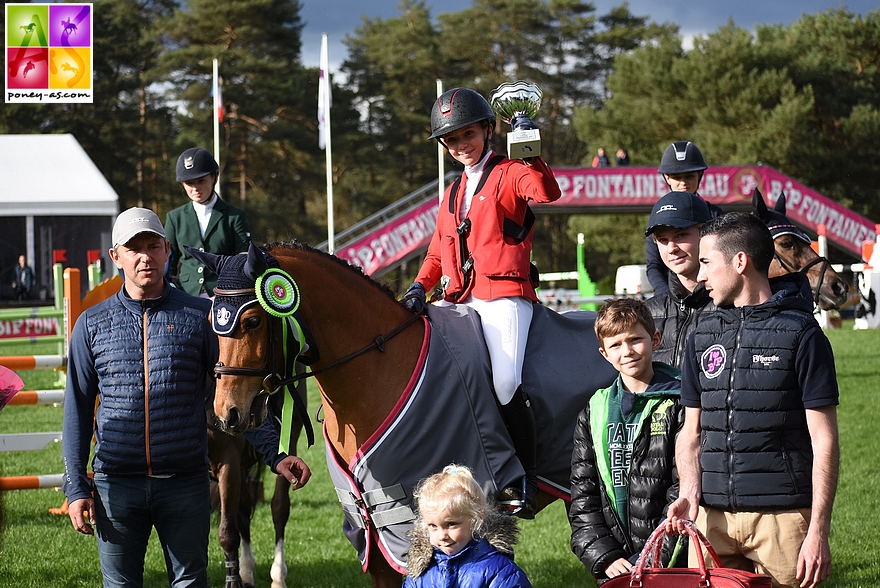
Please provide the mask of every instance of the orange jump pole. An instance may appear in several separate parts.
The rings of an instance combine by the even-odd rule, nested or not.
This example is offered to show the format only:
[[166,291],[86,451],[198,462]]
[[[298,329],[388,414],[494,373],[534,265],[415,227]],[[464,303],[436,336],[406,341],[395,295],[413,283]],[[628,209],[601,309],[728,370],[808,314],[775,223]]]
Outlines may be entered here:
[[[19,476],[7,477],[0,477],[0,491],[48,488],[60,488],[63,484],[64,474],[49,474],[47,475]],[[88,477],[93,478],[93,472],[88,472]]]
[[63,355],[45,355],[43,356],[8,356],[0,357],[0,362],[4,366],[12,370],[32,370],[40,368],[48,368],[55,369],[67,367],[67,357]]
[[21,390],[10,400],[7,406],[26,405],[40,405],[49,404],[58,406],[63,405],[64,399],[64,390]]
[[0,491],[33,489],[48,488],[57,488],[62,486],[64,474],[51,474],[49,475],[19,476],[0,478]]

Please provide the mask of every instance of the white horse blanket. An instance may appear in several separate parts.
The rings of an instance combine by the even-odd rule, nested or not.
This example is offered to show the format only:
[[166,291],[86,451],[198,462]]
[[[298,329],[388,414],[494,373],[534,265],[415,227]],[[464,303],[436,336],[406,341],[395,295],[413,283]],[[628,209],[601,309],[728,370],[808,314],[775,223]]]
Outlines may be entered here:
[[[412,490],[418,481],[454,462],[471,468],[488,496],[495,496],[500,488],[516,483],[524,474],[502,420],[493,394],[489,360],[477,313],[464,305],[428,308],[428,325],[420,359],[411,379],[393,411],[348,464],[342,462],[329,443],[325,443],[329,471],[345,514],[344,530],[366,570],[372,546],[377,545],[391,566],[405,574],[405,556],[409,543],[407,535],[414,519]],[[539,481],[542,489],[560,498],[569,499],[570,462],[576,416],[596,390],[608,386],[617,374],[599,353],[593,330],[594,312],[559,313],[537,304],[531,326],[522,383],[531,399],[538,430]]]

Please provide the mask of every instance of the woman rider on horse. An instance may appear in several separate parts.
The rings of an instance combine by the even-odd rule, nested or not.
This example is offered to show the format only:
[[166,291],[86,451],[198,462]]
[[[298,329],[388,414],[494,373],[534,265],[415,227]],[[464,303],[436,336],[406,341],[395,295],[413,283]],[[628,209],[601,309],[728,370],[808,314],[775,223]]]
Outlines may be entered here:
[[526,475],[524,489],[504,488],[499,501],[519,517],[532,518],[536,510],[536,440],[535,423],[528,396],[522,385],[522,369],[533,304],[537,302],[530,261],[534,216],[527,201],[553,202],[562,194],[550,167],[539,157],[515,161],[494,153],[490,146],[496,123],[495,114],[487,100],[475,90],[457,87],[442,94],[434,104],[431,115],[432,133],[429,139],[436,139],[464,169],[463,177],[446,190],[439,208],[436,230],[417,278],[404,296],[404,302],[410,310],[421,311],[426,303],[425,292],[440,283],[446,302],[466,305],[478,311],[491,362],[494,388],[502,416]]

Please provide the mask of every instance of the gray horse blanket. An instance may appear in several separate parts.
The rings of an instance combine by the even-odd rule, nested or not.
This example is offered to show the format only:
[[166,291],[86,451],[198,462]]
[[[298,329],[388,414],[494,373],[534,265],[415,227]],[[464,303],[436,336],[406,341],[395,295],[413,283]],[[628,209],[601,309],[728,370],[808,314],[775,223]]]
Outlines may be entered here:
[[[372,547],[377,546],[392,567],[405,574],[405,555],[410,543],[407,534],[415,517],[411,490],[419,481],[453,462],[469,466],[489,497],[495,496],[500,489],[515,483],[524,475],[497,407],[491,379],[490,364],[477,313],[462,305],[441,307],[429,306],[426,334],[420,359],[411,379],[393,411],[348,464],[342,462],[329,443],[325,443],[328,468],[345,515],[344,530],[366,570]],[[559,313],[537,304],[531,325],[522,382],[530,396],[538,428],[539,479],[542,489],[560,498],[570,499],[570,462],[576,417],[594,391],[610,384],[617,374],[599,353],[593,330],[594,312]]]

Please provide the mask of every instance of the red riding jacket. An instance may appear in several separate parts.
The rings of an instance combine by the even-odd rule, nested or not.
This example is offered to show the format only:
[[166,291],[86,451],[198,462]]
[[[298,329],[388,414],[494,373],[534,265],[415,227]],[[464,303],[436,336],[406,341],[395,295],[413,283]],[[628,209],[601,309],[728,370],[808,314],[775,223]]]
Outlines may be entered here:
[[[535,291],[529,277],[533,217],[527,201],[552,202],[561,197],[561,191],[550,167],[538,157],[530,164],[496,155],[487,162],[466,219],[471,225],[464,233],[464,245],[458,230],[461,206],[466,187],[466,177],[448,188],[439,209],[436,229],[423,264],[416,279],[429,292],[442,276],[449,279],[444,288],[446,301],[458,303],[471,292],[476,298],[487,300],[509,297],[523,297],[536,301]],[[466,275],[462,268],[468,257],[472,258],[473,270]]]

